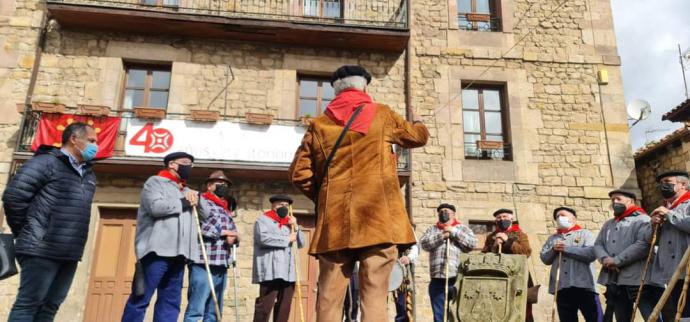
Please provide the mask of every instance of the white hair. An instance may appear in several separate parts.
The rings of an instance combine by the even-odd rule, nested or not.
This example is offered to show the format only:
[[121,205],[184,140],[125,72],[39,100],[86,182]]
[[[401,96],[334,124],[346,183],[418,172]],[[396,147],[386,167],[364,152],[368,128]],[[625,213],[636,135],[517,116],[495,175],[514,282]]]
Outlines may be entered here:
[[333,88],[336,95],[345,90],[349,88],[354,88],[361,91],[365,90],[367,86],[367,81],[365,77],[359,76],[349,76],[336,80],[333,84]]
[[685,184],[687,187],[689,183],[690,185],[690,178],[680,175],[682,176],[676,176],[676,180],[680,183],[685,183]]

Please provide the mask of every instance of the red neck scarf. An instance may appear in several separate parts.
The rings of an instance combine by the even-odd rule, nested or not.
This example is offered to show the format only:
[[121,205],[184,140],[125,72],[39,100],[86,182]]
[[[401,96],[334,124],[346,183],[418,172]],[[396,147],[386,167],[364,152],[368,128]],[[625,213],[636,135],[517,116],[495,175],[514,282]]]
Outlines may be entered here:
[[571,232],[581,230],[581,227],[577,224],[572,227],[568,229],[557,229],[557,234],[561,234],[564,235]]
[[282,228],[282,226],[287,226],[289,222],[289,216],[282,218],[279,217],[276,211],[272,210],[269,210],[264,213],[266,216],[272,219],[279,224],[279,228]]
[[351,88],[343,91],[336,96],[328,105],[325,113],[335,122],[340,125],[344,126],[354,112],[360,105],[364,104],[362,110],[356,119],[351,124],[350,130],[358,132],[366,135],[372,122],[376,112],[376,106],[369,95],[362,91]]
[[450,223],[446,224],[439,222],[436,223],[436,227],[441,230],[445,229],[444,228],[444,227],[449,226],[453,227],[461,224],[460,223],[460,222],[455,219],[453,219]]
[[684,194],[680,196],[677,200],[672,203],[669,209],[671,210],[675,208],[682,203],[688,200],[690,200],[690,191],[689,191]]
[[178,184],[180,190],[181,192],[186,184],[187,183],[183,180],[182,180],[177,176],[172,173],[168,169],[164,169],[164,170],[159,171],[158,176],[168,179]]
[[614,218],[615,222],[620,222],[622,219],[631,215],[637,211],[639,211],[641,213],[646,214],[645,210],[642,208],[636,205],[631,205],[631,206],[627,208],[625,212],[619,216],[618,216]]
[[229,213],[228,205],[228,201],[221,199],[216,195],[213,193],[209,191],[208,191],[201,195],[207,199],[226,210],[227,213]]
[[497,224],[496,229],[497,232],[502,232],[507,234],[508,233],[514,232],[521,231],[521,229],[518,224],[512,224],[509,228],[504,231],[501,231]]

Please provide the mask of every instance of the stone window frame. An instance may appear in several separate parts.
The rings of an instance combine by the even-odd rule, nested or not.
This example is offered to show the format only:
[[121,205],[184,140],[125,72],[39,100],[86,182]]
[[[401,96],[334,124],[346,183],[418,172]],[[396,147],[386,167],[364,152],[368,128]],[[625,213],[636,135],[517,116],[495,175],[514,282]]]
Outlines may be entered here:
[[464,13],[466,17],[471,14],[484,16],[486,14],[477,12],[477,1],[483,1],[481,0],[464,0],[466,1],[470,1],[470,6],[472,7],[471,12],[466,12],[460,13],[456,2],[460,0],[455,1],[456,6],[455,15],[457,24],[459,29],[469,31],[494,32],[502,32],[502,23],[501,0],[485,0],[489,2],[489,23],[491,24],[495,22],[495,27],[490,27],[490,29],[486,30],[479,29],[479,21],[472,21],[468,19],[468,22],[472,24],[472,28],[463,28],[460,24],[460,15]]
[[[173,74],[172,73],[172,64],[158,64],[136,63],[132,63],[124,62],[124,66],[123,80],[120,95],[120,111],[131,111],[136,107],[143,107],[158,108],[168,110],[170,103],[170,97]],[[125,102],[126,92],[128,88],[127,84],[129,77],[129,69],[138,69],[147,71],[146,83],[144,86],[144,104],[140,105],[134,105],[130,108],[125,108]],[[147,106],[151,89],[152,79],[152,71],[168,71],[170,74],[167,93],[166,107],[155,107]],[[154,90],[157,91],[163,91],[161,87]]]
[[[294,114],[295,119],[299,119],[302,117],[301,112],[301,107],[300,102],[302,98],[316,99],[317,103],[315,115],[311,115],[311,117],[315,117],[319,115],[325,111],[326,105],[321,106],[323,102],[322,89],[323,82],[330,83],[329,77],[321,75],[299,74],[298,72],[296,79],[295,107]],[[301,97],[301,89],[300,82],[303,80],[309,80],[318,82],[317,89],[317,97]]]
[[[462,92],[466,90],[477,89],[481,91],[491,89],[499,91],[502,139],[503,143],[503,157],[499,160],[504,161],[512,161],[511,144],[512,140],[510,128],[510,109],[509,102],[506,95],[506,91],[507,82],[463,82],[460,91],[460,99],[462,103]],[[483,95],[479,93],[478,104],[478,110],[480,117],[480,133],[474,133],[480,135],[482,140],[486,140],[486,136],[485,115],[483,100]],[[468,156],[464,138],[467,133],[464,128],[464,113],[467,109],[461,103],[460,110],[462,114],[463,134],[464,157],[468,160],[489,160],[494,159],[484,152],[482,157],[478,157]]]
[[497,0],[497,14],[500,18],[500,30],[489,32],[459,29],[458,16],[457,0],[448,0],[447,26],[448,30],[447,35],[447,43],[449,48],[472,48],[475,55],[487,55],[480,49],[493,48],[497,48],[504,50],[513,46],[516,40],[513,33],[515,20],[514,14],[515,0]]

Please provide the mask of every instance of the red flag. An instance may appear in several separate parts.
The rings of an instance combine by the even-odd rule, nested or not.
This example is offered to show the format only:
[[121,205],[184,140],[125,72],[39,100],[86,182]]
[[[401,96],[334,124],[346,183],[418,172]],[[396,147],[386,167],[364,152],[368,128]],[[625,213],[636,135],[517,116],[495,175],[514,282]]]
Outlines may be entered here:
[[68,125],[75,122],[82,122],[92,126],[96,130],[97,136],[97,143],[99,147],[96,159],[102,159],[112,157],[119,126],[121,118],[117,117],[99,117],[68,114],[43,113],[40,118],[38,128],[37,128],[31,148],[34,152],[40,145],[49,145],[57,147],[61,147],[62,137],[63,132]]

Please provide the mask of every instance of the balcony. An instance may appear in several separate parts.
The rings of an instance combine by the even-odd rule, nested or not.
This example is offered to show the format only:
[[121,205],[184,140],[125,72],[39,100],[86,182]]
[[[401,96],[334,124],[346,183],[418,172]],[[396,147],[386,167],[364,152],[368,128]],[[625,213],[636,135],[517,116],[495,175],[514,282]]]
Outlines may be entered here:
[[[165,120],[156,121],[139,119],[133,116],[121,116],[121,124],[115,141],[114,156],[104,160],[97,161],[94,166],[97,172],[127,175],[145,175],[153,173],[161,167],[162,156],[149,156],[139,153],[132,153],[131,144],[126,148],[127,141],[137,135],[137,128],[131,125],[135,123],[162,122],[173,120],[178,122],[192,125],[193,129],[184,133],[194,133],[195,129],[207,129],[216,125],[240,127],[244,129],[243,134],[233,136],[227,132],[227,128],[218,131],[225,136],[217,136],[224,141],[223,146],[236,147],[232,140],[249,142],[249,145],[256,145],[251,135],[258,133],[267,133],[262,137],[264,142],[268,134],[270,141],[280,141],[281,137],[271,136],[270,127],[281,127],[288,130],[295,140],[290,141],[286,147],[280,147],[281,142],[276,143],[279,147],[266,147],[281,156],[280,160],[262,157],[262,151],[255,152],[251,157],[247,158],[247,154],[235,153],[241,157],[216,158],[212,159],[201,157],[195,152],[183,147],[178,149],[190,152],[198,157],[195,163],[195,172],[206,176],[214,169],[225,169],[231,177],[256,179],[261,178],[267,179],[286,178],[288,168],[295,150],[299,145],[304,128],[299,120],[289,120],[273,119],[273,124],[266,126],[259,126],[248,124],[244,117],[224,116],[216,123],[189,123],[190,114],[178,114],[168,113]],[[28,115],[19,134],[19,140],[13,158],[20,163],[30,158],[33,154],[31,149],[42,112],[31,111]],[[410,177],[409,150],[403,150],[398,153],[398,173],[402,183]],[[194,146],[202,151],[210,147],[204,147],[202,143],[210,140],[191,138]],[[219,150],[231,150],[233,149],[214,146],[209,149]]]
[[406,9],[408,0],[123,0],[119,1],[97,0],[47,0],[47,8],[51,16],[64,28],[112,31],[130,33],[179,37],[225,39],[316,47],[350,48],[399,52],[405,49],[409,38]]

